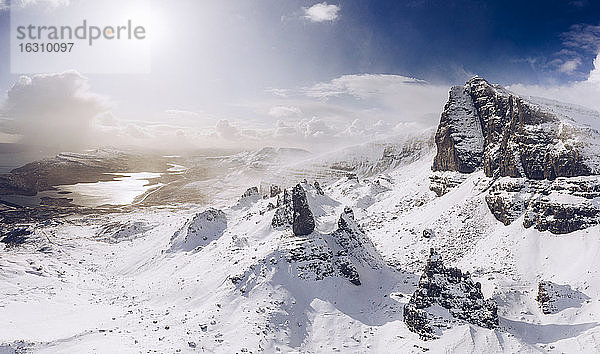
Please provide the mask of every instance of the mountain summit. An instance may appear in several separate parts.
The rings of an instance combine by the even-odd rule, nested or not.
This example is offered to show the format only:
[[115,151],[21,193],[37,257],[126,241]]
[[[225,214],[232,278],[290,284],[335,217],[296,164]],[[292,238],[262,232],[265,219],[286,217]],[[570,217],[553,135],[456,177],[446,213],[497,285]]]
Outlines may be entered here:
[[433,177],[432,189],[441,196],[465,177],[460,174],[469,174],[481,169],[492,180],[486,200],[491,211],[497,219],[508,225],[525,213],[525,227],[534,226],[541,231],[546,230],[556,233],[566,233],[598,224],[600,220],[600,210],[594,200],[600,196],[600,182],[597,176],[600,172],[600,158],[597,153],[600,143],[600,133],[593,127],[577,122],[577,110],[558,110],[556,105],[536,103],[520,97],[498,85],[492,85],[482,78],[475,76],[463,86],[451,87],[449,99],[444,108],[435,138],[437,149],[432,168],[434,172],[450,171],[459,173],[454,178],[443,178],[440,187],[439,178]]

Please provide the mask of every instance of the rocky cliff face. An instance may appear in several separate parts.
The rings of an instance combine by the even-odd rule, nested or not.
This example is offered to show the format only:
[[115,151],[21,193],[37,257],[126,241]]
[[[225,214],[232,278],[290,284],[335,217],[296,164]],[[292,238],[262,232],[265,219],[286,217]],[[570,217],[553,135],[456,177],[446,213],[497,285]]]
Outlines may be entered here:
[[[600,186],[597,154],[590,153],[600,140],[600,133],[587,126],[579,125],[570,118],[525,100],[497,85],[492,85],[481,78],[475,77],[462,86],[453,87],[450,91],[449,99],[442,114],[436,137],[437,153],[433,162],[432,189],[440,196],[458,184],[444,181],[460,181],[460,178],[443,178],[445,172],[468,174],[482,168],[487,177],[501,179],[493,184],[486,198],[487,204],[496,218],[507,225],[525,213],[525,226],[558,233],[566,233],[600,223],[600,208],[593,201],[597,196],[590,194]],[[580,185],[580,176],[592,176],[583,188],[587,194],[579,194],[570,187],[574,183]],[[566,202],[570,196],[582,198],[583,204]]]
[[449,100],[445,106],[435,139],[438,150],[434,163],[433,169],[436,171],[456,171],[464,173],[469,173],[474,171],[481,165],[484,152],[484,137],[482,129],[482,123],[469,92],[467,87],[452,87],[449,96]]
[[468,273],[463,274],[459,268],[445,267],[439,255],[432,248],[426,265],[425,270],[419,281],[418,286],[408,303],[404,308],[404,320],[410,330],[418,334],[423,340],[434,339],[440,336],[443,328],[447,328],[454,321],[465,321],[486,328],[494,328],[498,326],[497,306],[494,301],[484,299],[481,289],[481,285],[472,281]]
[[581,155],[585,144],[576,138],[578,134],[590,134],[590,129],[570,124],[560,119],[556,115],[528,102],[497,85],[492,85],[483,79],[475,76],[464,87],[458,86],[451,89],[436,136],[436,142],[438,150],[433,166],[434,171],[454,171],[469,173],[481,167],[487,176],[526,177],[530,179],[553,179],[557,177],[572,177],[592,174],[592,169]]

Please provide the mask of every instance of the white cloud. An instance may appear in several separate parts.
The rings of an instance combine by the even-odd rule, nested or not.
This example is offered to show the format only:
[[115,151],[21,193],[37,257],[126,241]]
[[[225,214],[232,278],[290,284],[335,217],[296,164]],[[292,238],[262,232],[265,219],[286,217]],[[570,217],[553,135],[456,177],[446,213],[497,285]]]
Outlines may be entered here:
[[6,101],[2,104],[1,111],[4,118],[0,130],[7,133],[22,135],[22,142],[31,144],[60,147],[84,146],[88,141],[95,117],[108,110],[108,106],[104,98],[89,91],[87,79],[73,70],[65,73],[21,76],[8,92]]
[[541,56],[534,58],[520,59],[516,61],[528,62],[532,67],[546,73],[566,75],[570,78],[580,80],[585,79],[585,72],[581,72],[582,63],[588,61],[592,55],[596,55],[600,49],[600,25],[580,24],[575,24],[570,27],[568,31],[560,34],[563,46],[563,48],[553,54],[549,57]]
[[[49,8],[54,8],[60,6],[67,6],[70,4],[70,0],[12,0],[13,10],[16,6],[16,8],[26,8],[32,6],[41,6]],[[8,1],[4,1],[5,5]]]
[[[211,139],[220,139],[219,144],[225,143],[248,147],[259,147],[268,145],[301,147],[312,151],[321,151],[339,147],[363,143],[371,140],[401,134],[409,130],[419,130],[434,126],[439,122],[440,113],[448,96],[448,85],[435,85],[418,79],[396,75],[364,74],[360,75],[346,75],[324,82],[317,83],[312,86],[280,90],[271,88],[272,98],[262,102],[253,102],[243,107],[260,115],[244,121],[222,122],[216,127],[211,128]],[[278,119],[274,122],[266,120],[270,117]],[[286,91],[286,96],[278,95],[282,91]]]
[[270,93],[276,96],[281,97],[287,97],[289,93],[289,90],[285,89],[277,88],[269,88],[265,90],[265,92]]
[[[395,75],[347,75],[307,87],[272,91],[273,96],[263,101],[254,101],[237,106],[239,111],[231,115],[213,115],[175,108],[138,117],[113,111],[105,98],[91,92],[87,79],[76,72],[22,77],[8,93],[8,97],[2,106],[3,123],[0,127],[0,139],[7,142],[10,137],[5,134],[20,134],[24,142],[62,147],[70,149],[104,146],[121,147],[128,146],[170,150],[217,147],[232,148],[259,148],[265,146],[289,146],[318,151],[355,144],[399,133],[403,129],[394,129],[400,122],[416,122],[419,127],[428,127],[437,124],[440,112],[447,97],[447,87],[433,85],[421,80]],[[287,92],[285,97],[276,94],[282,91]]]
[[565,46],[579,50],[585,50],[589,52],[596,53],[600,48],[600,25],[577,24],[572,26],[569,31],[562,34],[563,43]]
[[574,73],[578,68],[581,65],[582,61],[580,58],[575,58],[573,59],[567,60],[563,62],[563,63],[559,65],[558,70],[563,73],[570,74]]
[[314,5],[308,8],[303,8],[304,12],[304,18],[305,18],[312,22],[326,22],[335,21],[339,16],[340,7],[337,5],[331,5],[326,2],[322,2]]
[[424,128],[418,124],[405,124],[401,123],[396,125],[381,121],[373,123],[356,120],[347,123],[335,124],[328,120],[315,117],[296,120],[282,119],[275,121],[272,126],[260,129],[247,125],[243,122],[236,122],[234,126],[227,120],[222,120],[214,128],[199,134],[203,137],[199,139],[208,147],[220,146],[226,148],[260,148],[266,146],[280,146],[301,148],[316,152],[322,152],[341,147],[359,144],[376,139],[403,134],[409,131],[420,131]]
[[520,84],[512,85],[508,88],[518,94],[542,97],[548,98],[563,102],[571,103],[587,107],[595,110],[600,111],[600,54],[599,52],[594,61],[594,68],[589,74],[586,80],[563,85],[526,85]]
[[301,136],[318,138],[323,137],[327,137],[331,136],[335,134],[335,130],[330,126],[323,120],[313,116],[310,120],[304,120],[300,121],[298,125]]
[[587,81],[592,84],[594,84],[600,87],[600,51],[593,62],[594,68],[590,73]]
[[130,137],[137,139],[148,139],[152,136],[141,127],[133,123],[128,123],[124,129],[123,132]]
[[240,138],[240,131],[237,127],[230,125],[229,120],[223,119],[218,121],[215,127],[215,130],[219,137],[228,140],[232,140]]
[[274,106],[269,109],[268,115],[276,118],[293,117],[298,117],[302,116],[302,111],[299,107],[293,106]]
[[307,96],[318,98],[327,98],[331,96],[339,96],[344,94],[348,94],[360,98],[368,98],[380,94],[385,91],[402,86],[418,84],[426,84],[425,81],[403,76],[395,75],[371,74],[363,74],[361,75],[345,75],[324,83],[320,83],[304,90]]
[[[179,149],[193,147],[193,135],[199,128],[190,128],[191,125],[179,125],[189,123],[197,123],[198,113],[172,110],[165,112],[167,118],[157,122],[126,120],[115,116],[106,98],[90,91],[87,78],[75,71],[29,76],[21,76],[7,93],[6,100],[0,105],[0,141],[5,142],[18,141],[22,143],[55,148],[68,149],[94,148],[102,146],[123,147],[129,146],[151,148]],[[188,141],[188,131],[193,133]]]
[[382,135],[386,135],[392,132],[396,133],[394,127],[389,123],[379,120],[373,124],[367,124],[359,119],[355,119],[347,128],[340,133],[340,136],[353,137],[376,136]]
[[363,74],[361,75],[345,75],[327,82],[317,84],[301,91],[307,96],[327,101],[340,101],[343,107],[351,107],[356,106],[361,108],[365,114],[371,116],[374,121],[381,120],[396,124],[402,121],[416,121],[431,125],[436,123],[448,95],[448,87],[444,85],[435,85],[418,79],[397,75]]
[[193,111],[182,110],[172,109],[168,109],[170,110],[165,110],[165,112],[169,117],[178,118],[182,117],[189,118],[199,118],[202,116],[198,113]]

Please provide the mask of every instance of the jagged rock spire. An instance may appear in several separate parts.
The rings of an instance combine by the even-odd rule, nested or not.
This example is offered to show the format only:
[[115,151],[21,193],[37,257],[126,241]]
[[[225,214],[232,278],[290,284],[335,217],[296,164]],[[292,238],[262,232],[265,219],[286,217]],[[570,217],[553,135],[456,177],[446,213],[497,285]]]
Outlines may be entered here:
[[[404,320],[410,330],[419,334],[424,340],[437,338],[441,333],[441,329],[445,327],[448,320],[459,320],[487,328],[495,328],[498,324],[497,306],[494,301],[484,299],[480,283],[474,283],[468,273],[463,273],[460,269],[444,266],[441,256],[432,248],[423,274],[420,279],[416,290],[408,303],[404,308]],[[437,317],[430,308],[435,305],[448,309],[453,319],[446,319]]]

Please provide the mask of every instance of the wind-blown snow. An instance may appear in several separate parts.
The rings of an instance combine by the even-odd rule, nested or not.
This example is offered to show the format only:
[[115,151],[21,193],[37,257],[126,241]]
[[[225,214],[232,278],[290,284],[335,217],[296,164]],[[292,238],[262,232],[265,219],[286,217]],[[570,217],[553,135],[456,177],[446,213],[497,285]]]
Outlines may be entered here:
[[[425,347],[434,351],[469,351],[532,352],[542,349],[577,352],[596,350],[600,304],[589,299],[552,315],[543,315],[535,300],[537,284],[542,279],[568,285],[593,300],[600,295],[598,261],[600,253],[600,231],[598,227],[558,237],[524,228],[517,222],[506,228],[482,208],[480,191],[488,181],[479,173],[473,174],[466,182],[441,198],[434,198],[426,183],[432,155],[380,178],[360,181],[344,179],[324,189],[333,199],[310,198],[320,232],[332,230],[343,205],[356,205],[357,219],[388,264],[402,271],[383,272],[361,268],[362,286],[356,286],[336,276],[317,281],[297,278],[288,273],[286,262],[278,257],[288,235],[270,228],[270,214],[260,214],[270,200],[258,200],[247,207],[199,212],[192,206],[186,209],[151,208],[121,215],[104,215],[53,221],[50,225],[37,227],[29,243],[21,247],[6,247],[0,260],[1,318],[0,342],[44,352],[79,352],[168,351],[200,349],[217,352],[254,351],[356,352],[415,351]],[[413,291],[430,247],[437,247],[445,259],[469,272],[483,284],[483,292],[498,301],[502,327],[495,331],[464,324],[445,331],[441,339],[424,343],[402,323],[401,308]],[[103,224],[109,221],[153,226],[119,243],[107,243],[97,238]],[[228,279],[254,267],[255,271],[245,284],[253,284],[242,294]],[[435,230],[434,238],[421,237],[424,228]],[[197,252],[163,253],[171,248]]]
[[[414,156],[366,177],[346,176],[324,186],[325,195],[320,195],[306,183],[308,203],[316,220],[316,230],[310,235],[296,238],[291,232],[270,226],[277,198],[253,196],[219,201],[219,210],[206,206],[188,205],[142,208],[120,213],[55,218],[43,224],[21,225],[32,232],[21,245],[0,243],[0,347],[48,353],[81,352],[182,352],[199,351],[223,353],[240,352],[434,352],[597,352],[600,325],[600,225],[560,236],[523,227],[522,219],[506,226],[493,217],[484,201],[485,192],[492,182],[481,171],[466,175],[462,183],[439,198],[429,188],[433,151],[419,149]],[[443,331],[440,339],[425,342],[406,328],[401,311],[415,289],[431,247],[437,250],[447,266],[457,266],[481,283],[484,296],[497,302],[501,326],[493,331],[459,321]],[[540,280],[559,284],[559,294],[576,294],[577,298],[557,300],[555,313],[545,315],[536,300]],[[339,272],[315,273],[328,268],[329,254],[354,264],[360,277],[360,286],[352,283]],[[360,242],[346,242],[336,230],[346,207],[353,211]],[[310,260],[287,260],[299,250]]]

